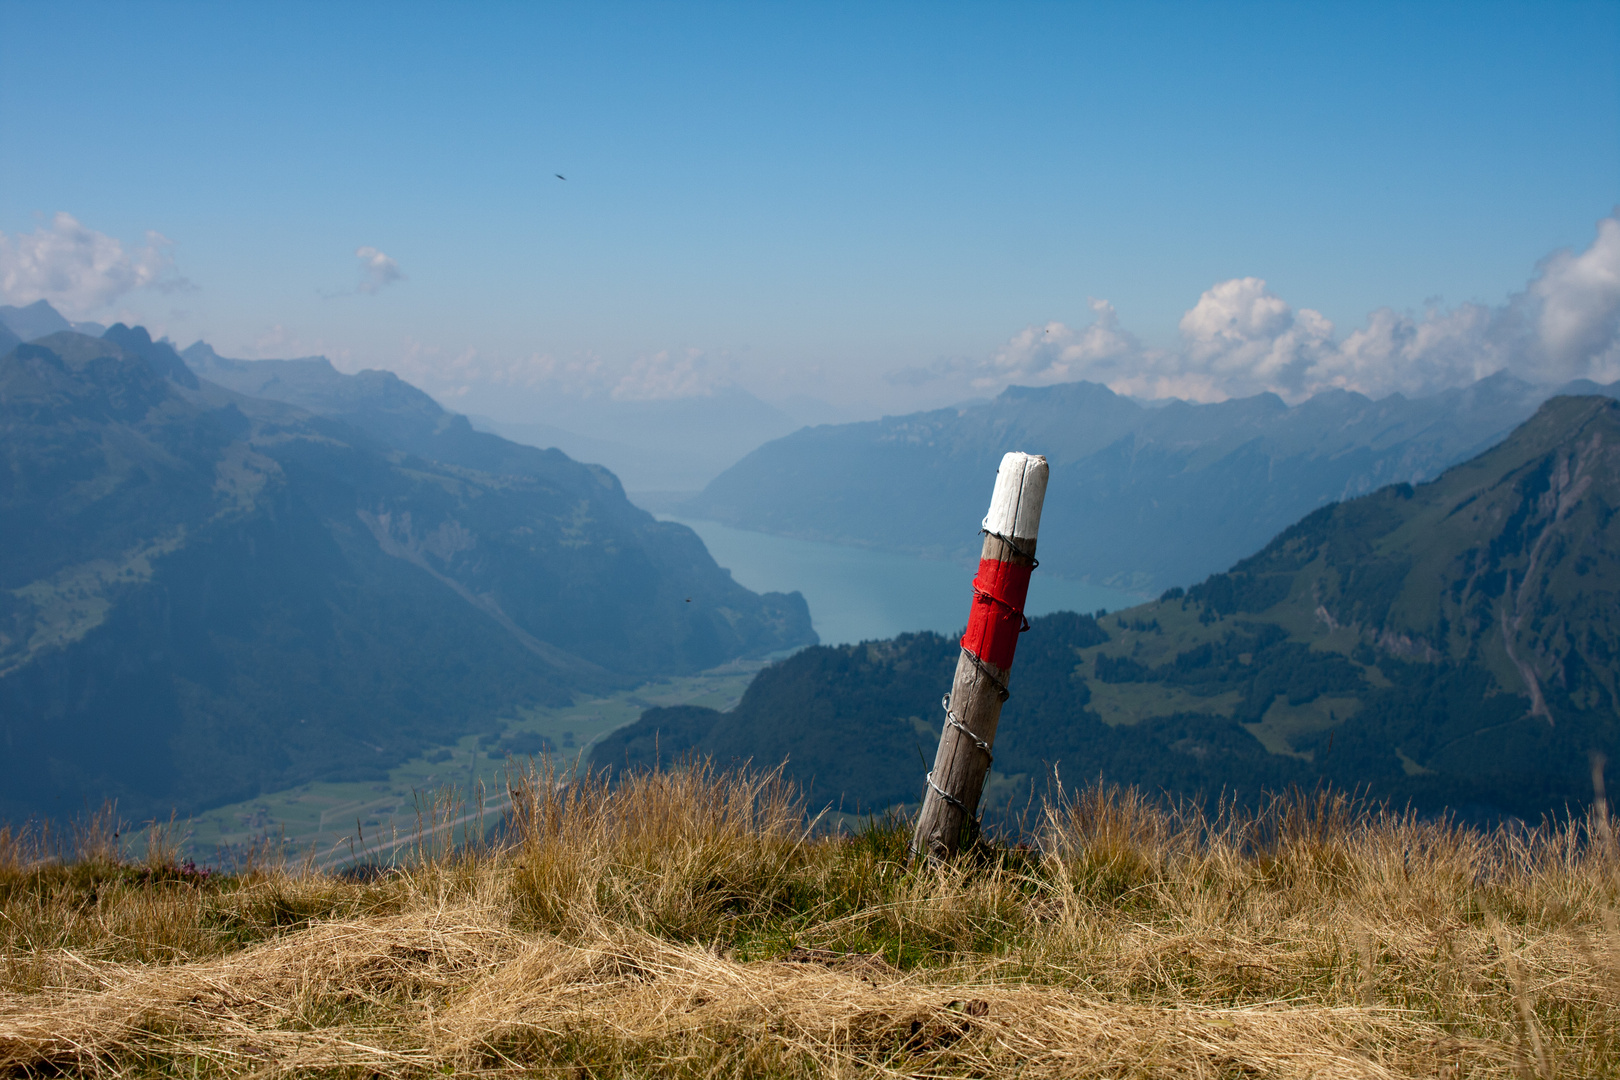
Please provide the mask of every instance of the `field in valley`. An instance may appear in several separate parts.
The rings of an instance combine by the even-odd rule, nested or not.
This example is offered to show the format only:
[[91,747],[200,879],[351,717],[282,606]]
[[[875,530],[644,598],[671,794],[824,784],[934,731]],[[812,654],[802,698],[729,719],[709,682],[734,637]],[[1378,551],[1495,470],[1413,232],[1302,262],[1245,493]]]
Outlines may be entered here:
[[453,786],[467,805],[455,826],[460,831],[496,821],[505,808],[505,782],[508,770],[541,755],[542,740],[550,746],[550,759],[571,765],[587,756],[596,739],[635,720],[647,707],[689,704],[723,709],[732,708],[765,661],[738,661],[701,674],[668,678],[605,697],[582,699],[567,707],[514,710],[499,733],[467,736],[451,746],[440,747],[389,770],[387,780],[314,782],[210,810],[185,823],[177,822],[177,841],[182,855],[201,865],[227,868],[270,854],[295,860],[312,856],[319,867],[335,867],[362,859],[387,861],[417,830],[419,809],[430,809],[438,792]]

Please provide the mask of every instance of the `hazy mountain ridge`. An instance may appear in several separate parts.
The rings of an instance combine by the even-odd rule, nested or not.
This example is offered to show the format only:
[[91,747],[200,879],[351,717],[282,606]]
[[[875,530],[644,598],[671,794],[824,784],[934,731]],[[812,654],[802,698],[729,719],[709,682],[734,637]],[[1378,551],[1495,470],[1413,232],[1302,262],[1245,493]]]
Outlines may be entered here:
[[1355,497],[1389,483],[1422,481],[1492,445],[1531,414],[1547,393],[1502,373],[1463,389],[1417,400],[1395,396],[1377,401],[1346,391],[1326,392],[1292,407],[1270,394],[1206,405],[1177,401],[1150,409],[1092,382],[1009,389],[990,403],[859,423],[805,429],[756,449],[681,507],[683,514],[783,535],[961,558],[973,556],[972,532],[1001,453],[1014,448],[1046,453],[1053,468],[1042,533],[1042,561],[1052,573],[1145,592],[1197,580],[1257,549],[1289,523],[1327,502]]
[[[253,397],[282,402],[356,427],[392,447],[436,461],[496,474],[545,476],[562,461],[580,465],[556,449],[544,450],[507,440],[495,434],[475,431],[467,418],[442,408],[432,397],[389,371],[368,369],[354,374],[340,373],[324,356],[285,360],[229,360],[200,341],[179,354],[190,370],[214,383]],[[598,465],[584,465],[598,481],[622,493],[618,477]]]
[[[989,806],[1003,806],[1053,771],[1073,784],[1096,777],[1189,795],[1253,798],[1262,788],[1327,781],[1382,797],[1481,818],[1561,812],[1591,799],[1590,755],[1620,753],[1620,405],[1606,397],[1559,397],[1546,403],[1504,442],[1424,485],[1399,484],[1315,511],[1226,573],[1101,620],[1066,613],[1038,619],[1022,642],[996,744]],[[790,773],[825,797],[875,808],[920,797],[921,755],[931,757],[939,729],[938,695],[948,689],[958,646],[936,635],[911,635],[891,641],[809,649],[764,671],[731,714],[652,710],[596,750],[598,765],[667,760],[689,751],[769,763],[788,757]]]
[[223,358],[210,346],[200,340],[178,354],[190,370],[211,382],[249,396],[279,401],[322,415],[353,417],[397,415],[427,420],[449,415],[432,397],[387,371],[367,370],[352,374],[340,373],[324,356],[293,359],[237,360]]
[[289,403],[319,414],[342,418],[397,443],[411,442],[413,450],[445,455],[450,441],[465,448],[476,441],[465,437],[474,429],[492,445],[496,436],[506,445],[558,449],[576,460],[600,463],[636,490],[693,491],[751,449],[800,426],[783,411],[736,387],[724,387],[707,394],[671,400],[621,401],[603,396],[567,400],[566,408],[548,422],[499,420],[480,416],[475,421],[444,409],[432,397],[385,370],[367,370],[351,375],[338,372],[325,357],[278,360],[237,360],[224,358],[202,341],[182,351],[184,359],[200,376],[243,393]]
[[[0,305],[0,325],[21,342],[31,341],[55,333],[71,331],[99,337],[108,327],[94,322],[71,322],[64,317],[47,301],[42,299],[25,306]],[[0,355],[9,350],[14,344],[0,351]]]
[[814,640],[802,597],[750,594],[719,569],[689,529],[655,520],[630,504],[607,471],[474,431],[408,386],[361,387],[342,420],[234,392],[196,378],[170,346],[136,328],[114,327],[103,340],[59,332],[0,356],[0,412],[6,468],[0,471],[0,510],[8,541],[0,557],[1,817],[80,811],[83,801],[119,796],[126,814],[184,811],[325,774],[366,775],[426,746],[490,724],[502,710],[668,672],[689,671]]

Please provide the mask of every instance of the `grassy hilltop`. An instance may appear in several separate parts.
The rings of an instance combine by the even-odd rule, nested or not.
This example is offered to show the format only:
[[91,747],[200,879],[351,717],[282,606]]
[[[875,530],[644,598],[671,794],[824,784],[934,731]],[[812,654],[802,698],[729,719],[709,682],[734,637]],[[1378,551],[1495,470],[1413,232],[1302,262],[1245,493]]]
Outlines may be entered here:
[[1405,1077],[1620,1077],[1620,857],[1604,817],[1533,831],[1480,832],[1368,809],[1329,795],[1278,800],[1255,815],[1165,811],[1121,790],[1086,790],[1046,809],[1035,847],[980,847],[944,868],[907,867],[903,825],[878,821],[859,833],[816,834],[781,780],[688,769],[631,775],[614,788],[534,772],[517,779],[502,846],[455,845],[429,823],[412,857],[396,870],[341,878],[282,864],[220,879],[168,860],[160,835],[146,864],[120,861],[108,821],[79,833],[73,862],[39,861],[38,839],[0,832],[0,1072],[16,1076],[638,1076]]

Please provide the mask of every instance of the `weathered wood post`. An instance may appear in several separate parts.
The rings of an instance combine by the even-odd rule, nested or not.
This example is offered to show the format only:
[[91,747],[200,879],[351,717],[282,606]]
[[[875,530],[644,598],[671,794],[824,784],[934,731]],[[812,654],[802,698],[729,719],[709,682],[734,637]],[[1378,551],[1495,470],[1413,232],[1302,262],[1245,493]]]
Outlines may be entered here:
[[1022,613],[1035,560],[1036,540],[1049,472],[1045,457],[1010,451],[1001,461],[988,513],[983,522],[984,539],[978,571],[973,583],[974,596],[950,695],[944,701],[946,717],[933,768],[929,775],[912,845],[912,856],[936,861],[956,854],[965,826],[974,820],[992,759],[991,751],[1002,706],[1009,696],[1007,686],[1018,635],[1029,627]]

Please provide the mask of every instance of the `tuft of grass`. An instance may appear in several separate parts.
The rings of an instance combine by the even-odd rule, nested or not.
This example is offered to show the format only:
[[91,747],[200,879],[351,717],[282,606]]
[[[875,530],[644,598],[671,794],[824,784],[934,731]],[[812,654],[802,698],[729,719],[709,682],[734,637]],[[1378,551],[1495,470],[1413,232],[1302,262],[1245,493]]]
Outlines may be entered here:
[[694,1076],[1361,1077],[1620,1077],[1620,858],[1606,817],[1484,832],[1392,811],[1329,790],[1281,795],[1256,813],[1173,804],[1100,784],[1057,798],[1023,845],[980,840],[957,861],[932,867],[908,862],[909,821],[889,815],[851,831],[823,828],[779,772],[720,771],[703,762],[619,779],[564,775],[543,761],[510,778],[511,810],[491,833],[449,794],[427,801],[418,835],[347,873],[270,859],[228,876],[176,864],[168,826],[153,831],[140,862],[121,856],[115,815],[86,823],[57,850],[41,830],[0,829],[0,1072],[21,1076],[447,1075]]

